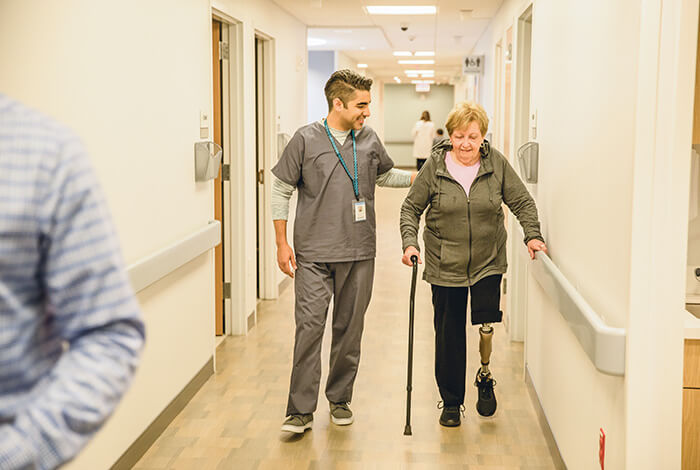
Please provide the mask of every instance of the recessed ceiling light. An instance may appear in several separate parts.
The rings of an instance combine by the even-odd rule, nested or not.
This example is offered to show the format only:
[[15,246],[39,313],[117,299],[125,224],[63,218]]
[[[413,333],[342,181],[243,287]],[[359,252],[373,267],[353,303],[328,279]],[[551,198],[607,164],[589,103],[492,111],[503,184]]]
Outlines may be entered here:
[[394,76],[393,78],[397,83],[401,83],[401,79],[397,76]]
[[426,74],[424,73],[434,74],[434,70],[430,69],[425,69],[427,70],[405,70],[405,73],[408,74]]
[[367,68],[368,66],[368,64],[364,63],[358,63],[357,66],[359,68]]
[[320,46],[325,45],[327,41],[323,39],[319,38],[308,37],[307,40],[307,46],[310,47]]
[[412,78],[418,78],[419,76],[419,74],[417,73],[406,73],[407,77]]
[[366,50],[366,46],[360,46],[360,48],[358,49],[362,50]]
[[414,84],[433,84],[436,82],[433,80],[412,80],[411,83]]
[[436,15],[436,6],[432,5],[428,5],[420,6],[414,5],[412,6],[365,6],[366,9],[369,14],[378,15]]
[[415,52],[415,54],[416,57],[431,57],[435,56],[435,52],[433,51],[419,51]]
[[394,51],[393,54],[395,56],[410,56],[413,54],[409,51]]
[[434,60],[430,59],[419,60],[415,60],[411,59],[412,60],[399,60],[398,62],[399,64],[408,65],[432,65],[436,62]]

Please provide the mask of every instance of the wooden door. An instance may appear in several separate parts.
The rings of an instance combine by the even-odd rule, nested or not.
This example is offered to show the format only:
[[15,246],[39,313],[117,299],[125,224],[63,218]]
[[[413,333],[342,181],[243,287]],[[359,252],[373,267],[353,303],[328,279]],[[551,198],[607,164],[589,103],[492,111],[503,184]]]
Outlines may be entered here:
[[[223,288],[224,280],[223,275],[224,271],[223,250],[223,226],[222,181],[221,170],[214,183],[214,196],[215,218],[221,223],[222,231],[222,243],[215,248],[215,335],[224,335],[224,301]],[[221,39],[221,33],[222,23],[216,20],[212,20],[212,44],[213,84],[213,127],[214,141],[223,148],[222,127],[222,80],[220,51],[219,46]]]

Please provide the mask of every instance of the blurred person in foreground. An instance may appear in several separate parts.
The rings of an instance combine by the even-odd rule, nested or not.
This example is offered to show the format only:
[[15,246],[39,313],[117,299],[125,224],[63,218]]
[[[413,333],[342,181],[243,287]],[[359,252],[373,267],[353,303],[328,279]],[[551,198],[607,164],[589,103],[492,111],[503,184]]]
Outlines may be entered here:
[[136,367],[144,340],[144,327],[140,311],[124,268],[115,232],[102,195],[82,144],[72,133],[49,119],[0,93],[0,469],[53,469],[73,458],[110,416],[129,384]]

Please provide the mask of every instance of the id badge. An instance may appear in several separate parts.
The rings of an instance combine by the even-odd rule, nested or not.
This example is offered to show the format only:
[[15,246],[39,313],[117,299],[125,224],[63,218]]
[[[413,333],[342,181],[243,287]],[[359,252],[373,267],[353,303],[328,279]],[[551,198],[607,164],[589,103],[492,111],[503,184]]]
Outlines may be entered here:
[[367,216],[366,211],[366,203],[364,199],[360,199],[359,201],[354,201],[352,202],[354,218],[354,222],[359,222],[366,221]]

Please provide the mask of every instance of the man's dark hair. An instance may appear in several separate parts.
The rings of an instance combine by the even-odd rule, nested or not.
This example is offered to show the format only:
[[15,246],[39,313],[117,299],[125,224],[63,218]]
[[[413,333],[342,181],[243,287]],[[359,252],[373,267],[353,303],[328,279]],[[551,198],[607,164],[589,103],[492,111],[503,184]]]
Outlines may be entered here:
[[333,102],[335,98],[339,98],[345,107],[357,89],[358,90],[370,91],[373,80],[348,69],[336,71],[331,75],[324,88],[325,94],[328,104],[329,111],[333,110]]
[[436,132],[438,136],[439,134],[440,136],[444,134],[442,133],[444,133],[442,128],[438,128]]

